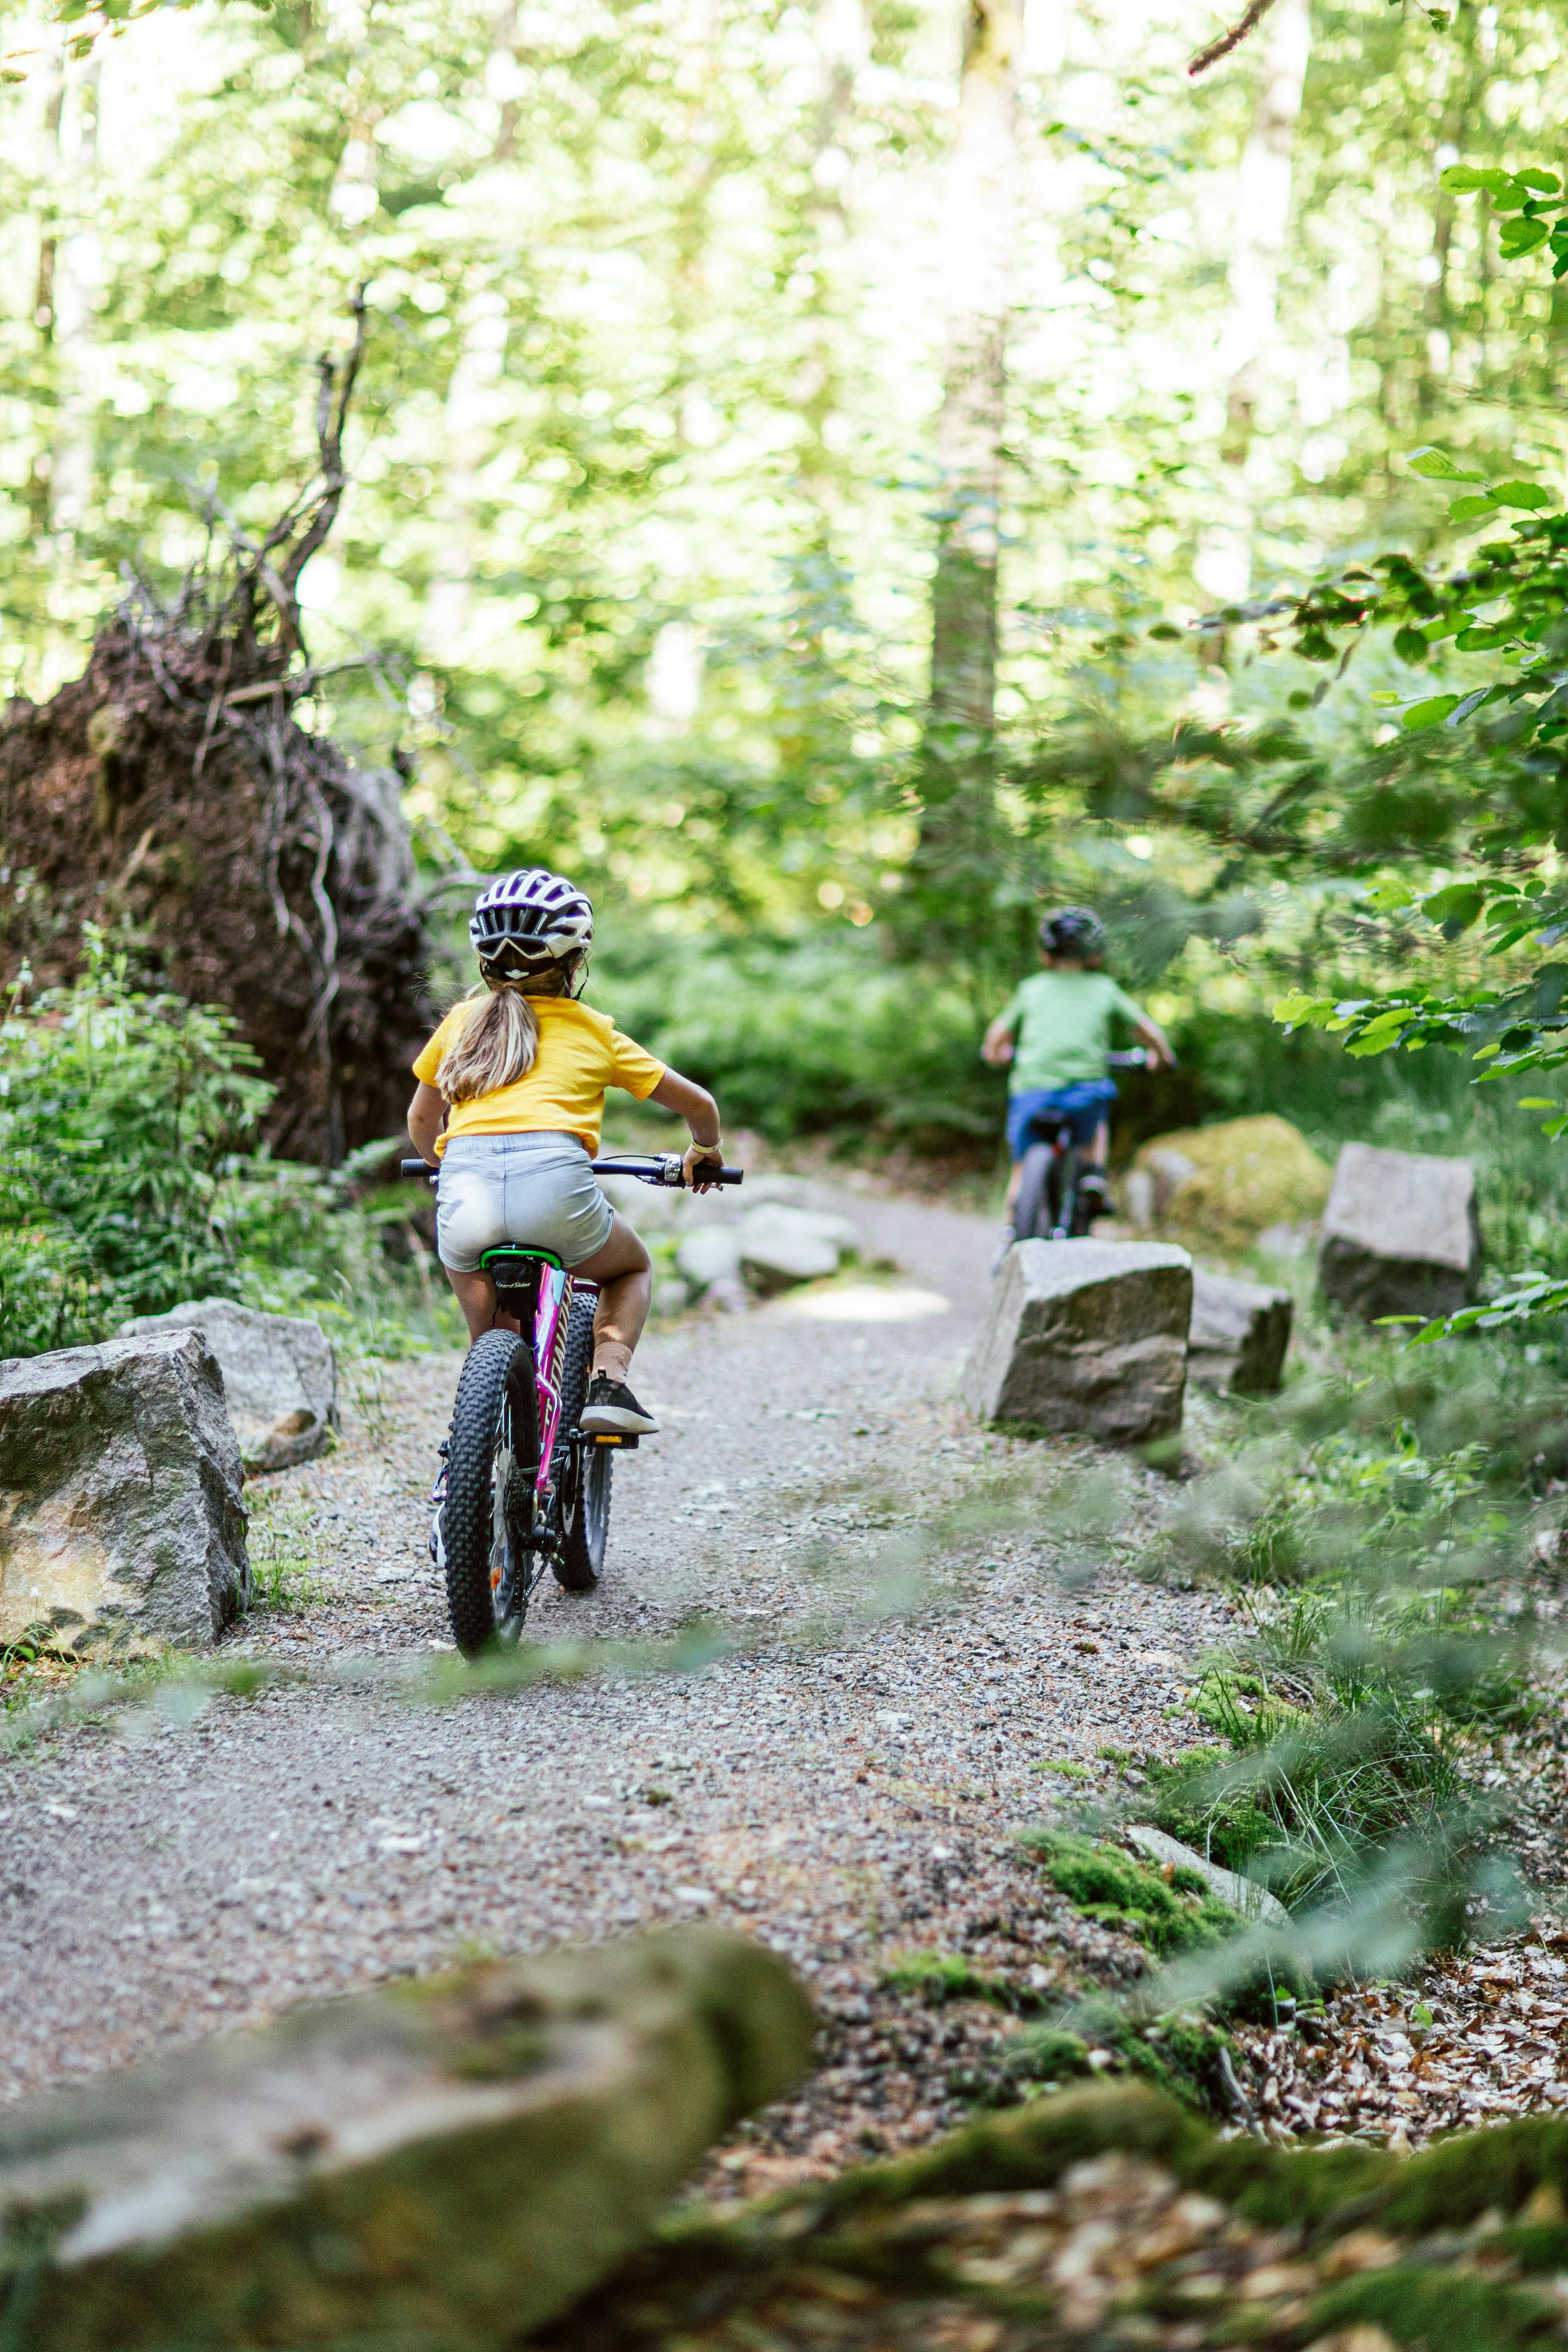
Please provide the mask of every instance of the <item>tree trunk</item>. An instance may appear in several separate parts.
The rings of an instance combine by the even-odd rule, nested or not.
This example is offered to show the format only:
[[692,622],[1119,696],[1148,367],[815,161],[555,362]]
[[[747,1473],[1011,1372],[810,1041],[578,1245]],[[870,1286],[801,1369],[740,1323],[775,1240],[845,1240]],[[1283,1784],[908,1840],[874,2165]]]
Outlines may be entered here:
[[921,826],[908,904],[923,944],[960,943],[990,900],[994,877],[994,725],[1000,501],[1002,495],[1006,341],[1015,246],[1018,155],[1016,102],[1023,44],[1023,0],[969,0],[957,128],[952,156],[944,219],[943,258],[947,328],[942,402],[937,433],[940,492],[937,561],[932,593],[930,705],[922,764]]
[[1277,0],[1267,20],[1260,81],[1252,123],[1237,172],[1236,219],[1229,268],[1230,310],[1220,337],[1219,365],[1226,383],[1226,410],[1220,453],[1223,463],[1221,509],[1204,533],[1194,571],[1200,585],[1223,604],[1241,603],[1250,591],[1257,485],[1251,462],[1258,407],[1277,340],[1278,293],[1289,220],[1293,153],[1310,45],[1310,0]]
[[[434,511],[439,532],[420,629],[421,647],[433,661],[447,667],[459,663],[472,602],[472,584],[479,538],[479,474],[496,446],[497,392],[504,373],[510,320],[507,296],[482,266],[472,269],[458,315],[460,347],[448,383],[445,409],[445,465]],[[485,84],[507,93],[517,77],[519,41],[516,0],[502,0],[494,16]],[[503,94],[499,100],[496,136],[477,170],[489,169],[515,159],[519,110],[517,97]]]
[[942,504],[932,619],[931,698],[932,717],[987,739],[994,724],[998,527],[1001,493],[1006,327],[1015,242],[1017,163],[1016,97],[1023,30],[1021,0],[970,0],[958,122],[950,173],[943,236],[947,330],[943,397],[937,435]]

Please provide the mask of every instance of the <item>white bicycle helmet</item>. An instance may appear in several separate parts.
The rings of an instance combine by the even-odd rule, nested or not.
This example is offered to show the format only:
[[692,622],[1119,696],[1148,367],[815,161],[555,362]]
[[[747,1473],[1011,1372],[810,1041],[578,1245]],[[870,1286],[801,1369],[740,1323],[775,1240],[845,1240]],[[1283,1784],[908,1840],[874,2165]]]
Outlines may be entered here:
[[484,977],[491,982],[522,978],[588,949],[593,940],[593,914],[590,899],[568,879],[545,868],[519,869],[489,885],[477,900],[468,930]]

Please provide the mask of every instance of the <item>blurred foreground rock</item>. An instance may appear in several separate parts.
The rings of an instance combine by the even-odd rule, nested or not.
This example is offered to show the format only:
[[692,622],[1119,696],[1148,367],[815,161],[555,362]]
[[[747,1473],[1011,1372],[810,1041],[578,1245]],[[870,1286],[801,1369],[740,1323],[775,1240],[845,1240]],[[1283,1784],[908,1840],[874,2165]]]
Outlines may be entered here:
[[1341,1151],[1324,1218],[1318,1264],[1320,1284],[1327,1297],[1370,1323],[1386,1316],[1413,1315],[1429,1318],[1455,1312],[1475,1297],[1482,1253],[1472,1163],[1464,1160],[1397,1152],[1350,1142]]
[[922,2154],[802,2187],[732,2216],[681,2216],[589,2300],[530,2340],[539,2352],[1054,2352],[1065,2344],[1100,2352],[1195,2352],[1246,2344],[1315,2352],[1515,2352],[1563,2340],[1563,2188],[1568,2181],[1568,2125],[1544,2115],[1455,2137],[1413,2157],[1363,2145],[1288,2148],[1246,2136],[1223,2139],[1158,2092],[1129,2084],[1041,2099],[960,2132]]
[[1279,1391],[1293,1321],[1293,1301],[1289,1292],[1195,1267],[1188,1362],[1189,1376],[1197,1383],[1233,1394],[1265,1394]]
[[0,1639],[50,1621],[79,1646],[102,1638],[121,1643],[143,1635],[192,1647],[208,1644],[237,1613],[248,1581],[240,1461],[216,1360],[198,1331],[181,1328],[0,1363]]
[[262,2033],[238,2034],[0,2113],[0,2342],[33,2352],[137,2352],[137,2347],[375,2347],[384,2352],[489,2352],[565,2307],[630,2249],[702,2150],[742,2116],[784,2092],[808,2065],[816,2021],[784,1965],[742,1937],[695,1928],[597,1949],[571,1949],[301,2011]]
[[1181,1426],[1193,1294],[1193,1270],[1187,1253],[1170,1244],[1083,1241],[1024,1241],[1010,1248],[993,1284],[987,1319],[963,1374],[963,1399],[980,1419],[1055,1433],[1081,1431],[1117,1445],[1144,1444],[1173,1435]]
[[161,1316],[134,1318],[121,1326],[121,1336],[137,1336],[185,1328],[199,1329],[219,1362],[229,1414],[247,1474],[268,1473],[294,1466],[324,1453],[338,1424],[335,1357],[331,1347],[316,1320],[262,1312],[222,1297],[181,1304]]
[[1244,1255],[1268,1227],[1294,1225],[1320,1215],[1330,1192],[1331,1171],[1291,1123],[1275,1115],[1263,1115],[1160,1136],[1142,1147],[1121,1187],[1131,1223],[1171,1234],[1182,1241],[1231,1257]]

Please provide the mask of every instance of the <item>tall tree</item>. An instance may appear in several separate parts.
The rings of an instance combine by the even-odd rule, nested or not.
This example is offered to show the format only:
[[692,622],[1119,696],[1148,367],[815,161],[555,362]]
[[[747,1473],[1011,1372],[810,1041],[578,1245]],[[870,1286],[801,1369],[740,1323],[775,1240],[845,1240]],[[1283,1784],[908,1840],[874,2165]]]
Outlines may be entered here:
[[1226,414],[1221,445],[1222,509],[1204,532],[1194,569],[1200,585],[1225,604],[1243,601],[1250,588],[1257,500],[1254,460],[1258,405],[1277,340],[1279,279],[1287,251],[1294,153],[1311,40],[1310,0],[1275,0],[1267,19],[1257,101],[1237,175],[1235,217],[1228,271],[1230,302],[1217,355],[1225,384]]
[[940,478],[937,558],[932,593],[930,703],[915,900],[924,931],[986,889],[992,852],[1000,517],[1003,487],[1006,341],[1016,256],[1018,161],[1017,97],[1024,30],[1022,0],[968,0],[958,112],[945,199],[943,241],[946,337],[942,395],[936,437]]

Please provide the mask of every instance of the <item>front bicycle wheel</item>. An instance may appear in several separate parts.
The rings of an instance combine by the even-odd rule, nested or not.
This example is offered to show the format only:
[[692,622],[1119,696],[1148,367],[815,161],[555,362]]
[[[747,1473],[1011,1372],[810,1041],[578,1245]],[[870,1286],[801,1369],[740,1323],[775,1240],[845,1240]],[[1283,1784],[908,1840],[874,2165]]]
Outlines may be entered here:
[[584,1297],[574,1303],[563,1369],[561,1417],[552,1465],[559,1513],[559,1546],[552,1561],[556,1580],[566,1591],[581,1593],[595,1591],[602,1577],[609,1518],[614,1447],[595,1444],[573,1445],[569,1435],[578,1427],[589,1384],[593,1355],[595,1299]]
[[448,1441],[447,1487],[443,1523],[448,1609],[454,1639],[464,1656],[475,1657],[497,1640],[514,1641],[521,1633],[531,1582],[533,1509],[538,1455],[537,1403],[531,1352],[517,1333],[492,1329],[474,1342],[460,1375]]

